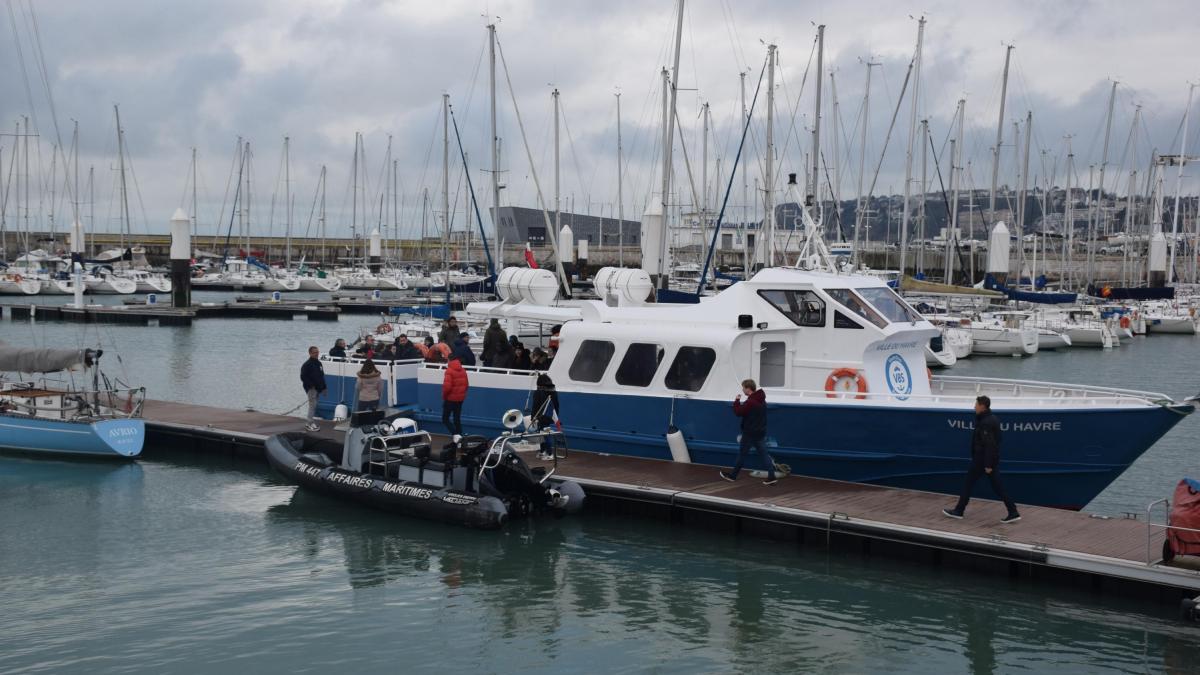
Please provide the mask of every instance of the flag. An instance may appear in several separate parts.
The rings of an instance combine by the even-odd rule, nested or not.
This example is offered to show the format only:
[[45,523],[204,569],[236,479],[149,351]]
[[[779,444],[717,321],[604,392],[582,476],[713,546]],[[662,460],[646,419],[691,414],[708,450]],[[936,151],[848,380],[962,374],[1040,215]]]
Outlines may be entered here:
[[552,406],[552,417],[555,427],[557,431],[561,432],[563,427],[558,415],[556,408]]
[[527,243],[525,248],[524,255],[526,261],[529,267],[533,269],[538,269],[538,265],[534,256],[531,249],[530,245]]

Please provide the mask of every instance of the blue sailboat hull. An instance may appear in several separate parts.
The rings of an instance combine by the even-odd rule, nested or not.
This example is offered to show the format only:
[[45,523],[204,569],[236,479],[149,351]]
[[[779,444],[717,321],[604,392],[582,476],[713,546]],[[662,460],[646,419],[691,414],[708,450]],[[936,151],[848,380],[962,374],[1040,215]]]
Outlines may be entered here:
[[[831,401],[819,403],[770,403],[768,441],[774,459],[802,475],[957,495],[963,489],[975,414],[970,409],[876,406]],[[997,410],[1003,426],[1002,463],[1006,490],[1020,503],[1075,509],[1083,508],[1193,409],[1187,404],[1162,406],[1080,409],[1029,408]],[[730,466],[738,455],[738,425],[728,402],[695,399],[559,391],[562,421],[572,449],[671,460],[665,436],[671,422],[683,432],[693,463]],[[499,420],[507,409],[529,410],[530,393],[525,389],[472,386],[464,403],[462,421],[465,433],[492,436],[504,431]],[[430,430],[441,429],[441,386],[418,382],[416,400],[410,404],[417,418]],[[986,480],[974,487],[976,497],[995,498]],[[331,385],[353,389],[352,379]],[[749,458],[749,468],[757,468],[757,457]]]
[[141,453],[145,437],[144,422],[139,419],[117,419],[88,422],[46,419],[21,415],[0,415],[0,449],[35,454],[72,455],[121,459],[134,458]]

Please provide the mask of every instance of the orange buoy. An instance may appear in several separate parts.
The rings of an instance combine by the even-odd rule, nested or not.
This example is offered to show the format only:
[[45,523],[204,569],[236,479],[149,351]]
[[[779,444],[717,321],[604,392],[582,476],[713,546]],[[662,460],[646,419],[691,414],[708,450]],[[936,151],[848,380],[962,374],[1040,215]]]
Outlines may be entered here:
[[865,399],[868,391],[868,386],[865,378],[858,370],[851,368],[840,368],[831,372],[825,383],[825,388],[828,398],[834,398],[857,391],[856,399]]

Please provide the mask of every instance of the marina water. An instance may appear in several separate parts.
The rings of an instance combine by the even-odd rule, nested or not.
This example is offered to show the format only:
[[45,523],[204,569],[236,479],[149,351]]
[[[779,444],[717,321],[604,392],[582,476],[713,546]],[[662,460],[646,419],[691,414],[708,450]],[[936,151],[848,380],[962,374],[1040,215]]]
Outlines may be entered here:
[[[514,524],[498,533],[474,532],[376,513],[296,491],[258,461],[187,454],[149,445],[142,460],[132,465],[0,457],[0,672],[382,672],[442,670],[492,672],[703,672],[819,670],[842,672],[1194,672],[1200,660],[1200,635],[1163,606],[1025,581],[686,528],[622,516],[587,514],[579,518]],[[281,413],[301,403],[297,371],[309,343],[327,349],[337,337],[352,338],[371,317],[344,317],[337,323],[205,319],[188,328],[70,325],[46,322],[0,321],[0,340],[115,348],[121,363],[106,355],[108,371],[128,383],[146,385],[149,397]],[[1073,350],[1024,358],[969,359],[954,366],[953,374],[1024,378],[1146,389],[1180,398],[1200,391],[1200,376],[1190,365],[1199,343],[1188,335],[1132,339],[1113,352]],[[1181,476],[1200,474],[1194,454],[1198,420],[1193,416],[1171,431],[1089,506],[1088,511],[1117,516],[1165,496]]]

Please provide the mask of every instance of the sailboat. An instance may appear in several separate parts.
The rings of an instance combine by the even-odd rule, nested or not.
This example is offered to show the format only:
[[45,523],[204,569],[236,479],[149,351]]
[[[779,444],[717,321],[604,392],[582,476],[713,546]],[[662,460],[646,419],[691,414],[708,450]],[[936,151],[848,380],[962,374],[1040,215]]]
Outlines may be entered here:
[[[107,378],[101,378],[98,364],[103,351],[88,349],[46,349],[22,347],[0,342],[0,373],[39,374],[39,380],[4,380],[0,387],[0,449],[39,454],[64,454],[114,458],[133,458],[140,454],[145,436],[143,423],[140,418],[144,388],[118,388],[109,386]],[[91,375],[90,386],[76,386],[71,372],[81,366]],[[46,376],[51,373],[67,373],[65,380],[56,382]]]

